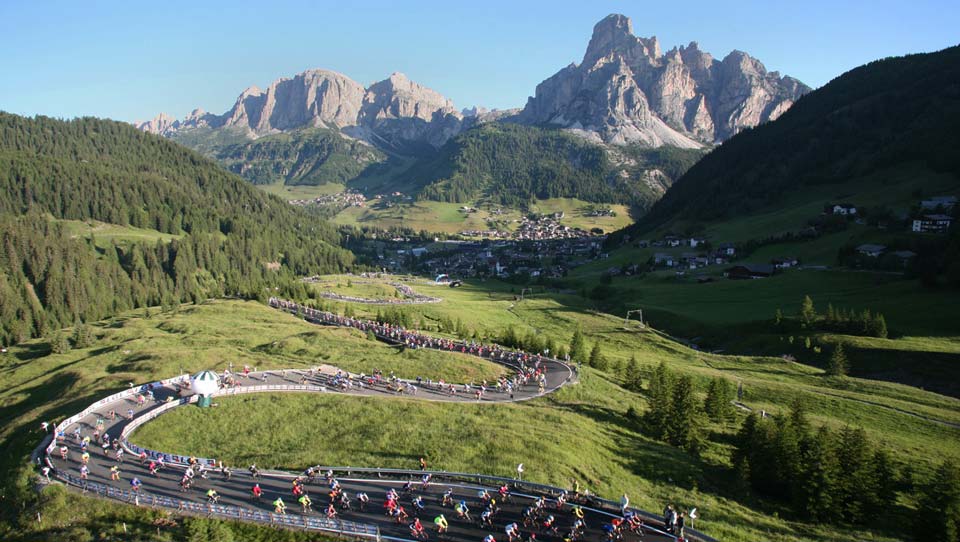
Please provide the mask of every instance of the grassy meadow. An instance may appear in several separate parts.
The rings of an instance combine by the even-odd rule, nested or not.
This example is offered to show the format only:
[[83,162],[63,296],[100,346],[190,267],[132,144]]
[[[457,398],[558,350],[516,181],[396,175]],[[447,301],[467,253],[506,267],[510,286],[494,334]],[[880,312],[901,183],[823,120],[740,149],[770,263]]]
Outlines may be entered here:
[[[334,223],[357,226],[400,227],[452,234],[467,230],[491,230],[490,222],[495,222],[500,229],[515,230],[522,213],[514,209],[503,208],[499,215],[493,211],[501,207],[478,203],[466,204],[477,208],[476,212],[468,213],[461,211],[462,203],[450,203],[425,200],[394,205],[388,208],[380,208],[380,199],[372,199],[363,207],[348,207],[331,219]],[[534,202],[529,209],[530,213],[550,214],[562,211],[565,215],[559,222],[564,225],[588,230],[597,226],[608,233],[632,223],[628,207],[621,205],[608,205],[617,215],[610,217],[584,217],[583,209],[591,204],[585,201],[569,198],[554,198]]]

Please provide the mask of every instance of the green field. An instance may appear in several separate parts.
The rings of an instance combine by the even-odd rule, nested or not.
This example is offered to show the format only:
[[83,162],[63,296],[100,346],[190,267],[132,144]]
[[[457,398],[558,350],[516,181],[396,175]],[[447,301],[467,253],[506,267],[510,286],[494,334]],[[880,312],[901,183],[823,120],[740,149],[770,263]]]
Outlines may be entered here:
[[312,199],[320,196],[339,193],[345,190],[345,185],[332,182],[320,185],[288,185],[281,183],[254,185],[258,188],[266,192],[277,196],[285,200],[306,199]]
[[[460,210],[465,204],[440,202],[426,200],[409,203],[398,204],[383,209],[381,199],[367,201],[366,207],[349,207],[340,212],[332,219],[334,223],[358,226],[376,226],[381,228],[398,227],[453,234],[466,230],[491,230],[490,220],[496,222],[500,229],[513,231],[522,215],[519,210],[503,208],[501,215],[493,212],[500,207],[483,204],[466,204],[478,208],[477,212],[467,213]],[[530,208],[529,212],[547,214],[564,211],[565,215],[560,224],[589,230],[597,226],[607,232],[622,228],[632,222],[628,207],[621,205],[608,205],[617,215],[610,217],[585,217],[581,210],[590,203],[565,197],[536,201]]]
[[164,233],[158,231],[105,223],[93,220],[82,221],[78,220],[58,220],[63,225],[68,235],[78,238],[94,238],[98,247],[103,248],[109,246],[114,242],[120,243],[129,242],[143,242],[154,243],[159,240],[165,242],[181,237],[177,235]]

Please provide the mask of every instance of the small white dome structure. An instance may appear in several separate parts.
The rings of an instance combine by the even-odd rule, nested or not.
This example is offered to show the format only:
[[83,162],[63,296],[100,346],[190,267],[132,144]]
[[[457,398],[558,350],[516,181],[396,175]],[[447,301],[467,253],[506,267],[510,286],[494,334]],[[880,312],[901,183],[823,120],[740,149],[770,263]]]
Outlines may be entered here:
[[211,371],[205,370],[196,374],[191,377],[191,389],[196,395],[203,396],[209,396],[216,392],[219,388],[219,379],[217,375]]

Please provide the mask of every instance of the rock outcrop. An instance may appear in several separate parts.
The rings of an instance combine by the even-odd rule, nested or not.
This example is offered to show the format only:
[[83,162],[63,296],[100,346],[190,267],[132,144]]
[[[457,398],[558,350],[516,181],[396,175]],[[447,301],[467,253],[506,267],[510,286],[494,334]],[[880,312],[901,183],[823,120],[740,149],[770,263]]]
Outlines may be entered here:
[[229,128],[255,138],[263,135],[309,127],[325,127],[341,130],[348,134],[383,145],[396,147],[425,143],[437,148],[462,129],[463,115],[458,112],[451,101],[435,91],[411,81],[403,74],[395,73],[385,80],[373,84],[366,88],[344,75],[326,70],[315,69],[303,72],[292,78],[278,79],[265,90],[252,86],[241,93],[231,109],[221,115],[213,115],[197,109],[181,122],[163,114],[150,121],[135,123],[139,129],[168,136],[180,131],[202,127]]
[[540,84],[518,117],[521,122],[557,125],[609,143],[637,142],[652,147],[670,145],[689,148],[721,142],[741,130],[776,118],[810,89],[795,79],[767,71],[759,61],[740,51],[734,51],[718,63],[695,43],[663,53],[656,37],[644,38],[634,36],[630,19],[622,15],[611,15],[597,23],[581,64],[571,64]]

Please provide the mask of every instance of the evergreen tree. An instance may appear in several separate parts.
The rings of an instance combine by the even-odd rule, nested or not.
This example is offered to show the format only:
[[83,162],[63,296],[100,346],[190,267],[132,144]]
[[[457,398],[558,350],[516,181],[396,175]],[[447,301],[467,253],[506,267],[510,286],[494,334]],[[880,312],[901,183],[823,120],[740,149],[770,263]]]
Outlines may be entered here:
[[802,454],[802,465],[794,499],[795,506],[801,514],[813,521],[831,522],[838,519],[839,503],[836,485],[839,474],[839,465],[832,435],[827,428],[822,427],[812,439],[808,448]]
[[672,388],[668,425],[668,438],[670,443],[689,451],[693,451],[697,449],[699,437],[697,423],[699,408],[694,394],[695,390],[692,377],[684,375],[677,379]]
[[81,323],[75,326],[73,336],[73,340],[75,348],[87,348],[93,345],[95,341],[95,336],[90,326],[86,324]]
[[960,542],[960,467],[952,460],[948,459],[938,468],[933,477],[921,490],[914,528],[919,540],[934,540],[946,542]]
[[843,376],[847,375],[849,363],[845,354],[842,343],[838,343],[829,359],[827,367],[827,375],[832,376]]
[[781,326],[783,321],[783,316],[781,308],[777,308],[775,312],[774,319],[774,324],[777,328]]
[[874,453],[870,464],[873,493],[867,498],[866,509],[868,519],[880,517],[895,505],[897,497],[899,474],[888,452],[879,447]]
[[730,420],[733,416],[733,391],[732,384],[727,380],[721,377],[714,377],[711,381],[708,387],[707,394],[704,404],[704,410],[712,421],[719,423],[724,423]]
[[578,326],[573,335],[570,344],[570,357],[573,362],[584,363],[588,361],[588,356],[582,332]]
[[70,351],[71,347],[68,339],[66,335],[60,331],[56,331],[50,339],[49,344],[52,353],[57,354],[64,354]]
[[668,423],[670,419],[673,377],[665,362],[661,362],[652,374],[648,392],[650,408],[644,416],[645,427],[651,436],[658,439],[666,439],[668,432]]
[[870,462],[873,455],[870,444],[864,430],[860,428],[854,428],[847,426],[840,431],[837,451],[837,456],[840,468],[837,486],[837,493],[843,518],[847,521],[854,523],[862,522],[865,518],[865,514],[868,497],[875,494],[874,480],[872,476]]
[[632,355],[625,367],[624,373],[625,383],[625,387],[630,390],[636,392],[642,391],[643,385],[643,379],[640,367],[634,355]]
[[887,324],[883,315],[877,312],[874,316],[871,322],[869,332],[868,334],[874,337],[883,338],[888,338],[888,333]]
[[594,344],[589,356],[589,365],[601,371],[606,371],[608,368],[607,362],[601,351],[600,343],[598,342]]
[[803,299],[800,311],[800,320],[804,327],[812,327],[815,322],[816,322],[817,316],[813,301],[809,295],[805,295]]

